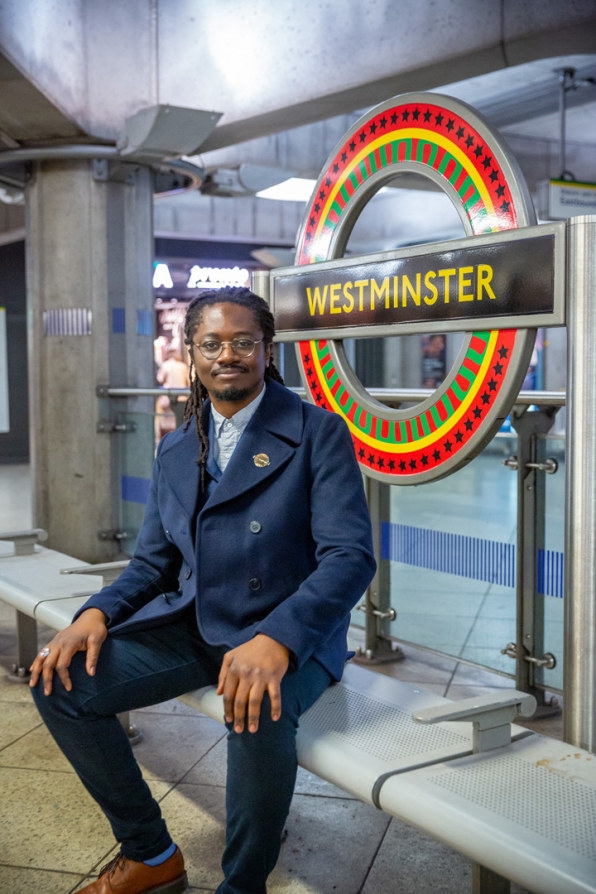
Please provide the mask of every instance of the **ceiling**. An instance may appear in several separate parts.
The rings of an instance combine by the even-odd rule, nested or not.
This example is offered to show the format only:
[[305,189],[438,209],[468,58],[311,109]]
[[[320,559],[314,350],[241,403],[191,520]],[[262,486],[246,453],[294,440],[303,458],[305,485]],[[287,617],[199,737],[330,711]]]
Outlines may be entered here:
[[[434,91],[452,96],[467,103],[480,113],[509,140],[529,183],[536,170],[538,178],[566,176],[596,182],[596,53],[545,58],[444,85]],[[360,108],[347,115],[344,108],[335,110],[331,98],[326,107],[328,119],[293,127],[291,113],[277,115],[277,133],[262,134],[251,140],[214,148],[190,160],[210,172],[222,168],[233,168],[245,163],[280,168],[280,155],[292,161],[286,165],[295,174],[316,178],[336,142],[366,109]],[[0,55],[0,83],[2,99],[0,106],[0,148],[6,152],[23,146],[34,147],[40,142],[84,143],[92,140],[54,105],[4,57]],[[0,199],[15,201],[24,170],[23,165],[1,165],[0,170]],[[189,208],[195,200],[192,196],[172,197],[165,200],[180,206],[183,201]],[[280,141],[285,149],[280,153]]]
[[445,87],[444,91],[460,98],[484,114],[492,124],[503,132],[559,144],[561,138],[562,102],[565,110],[565,137],[567,141],[596,146],[596,56],[581,55],[544,59],[485,75]]
[[[596,147],[596,54],[553,57],[495,71],[484,75],[435,88],[434,92],[450,95],[467,103],[487,118],[489,123],[507,137],[518,137],[527,140],[529,154],[533,151],[529,141],[535,141],[535,151],[543,155],[546,151],[555,156],[557,166],[561,157],[576,154],[578,146],[590,151]],[[337,121],[332,114],[325,120],[298,127],[292,127],[291,113],[278,121],[278,135],[286,141],[282,155],[291,161],[286,166],[303,176],[316,177],[336,141],[368,108],[357,108],[349,116],[337,109]],[[210,150],[210,139],[196,161],[208,169],[229,168],[245,163],[279,166],[279,150],[276,158],[272,156],[270,135]],[[555,167],[548,175],[555,177],[563,172]],[[593,162],[591,179],[596,180],[596,169]],[[332,113],[334,108],[330,102],[327,109]],[[580,171],[577,179],[588,176]]]
[[[450,95],[468,104],[487,119],[511,145],[538,207],[537,192],[543,180],[560,178],[564,171],[575,179],[596,183],[596,59],[596,54],[547,58],[435,88],[435,92]],[[200,154],[196,161],[210,171],[246,164],[279,166],[280,157],[286,159],[291,172],[316,179],[337,142],[367,109],[357,109],[350,115],[344,115],[281,132],[277,136],[277,153],[271,156],[272,138],[262,137]],[[355,253],[387,249],[401,245],[462,235],[459,218],[448,200],[430,204],[415,194],[399,196],[399,209],[390,209],[390,201],[379,202],[375,208],[363,211],[354,230],[352,248]],[[200,226],[197,199],[189,195],[160,201],[159,216],[168,202],[172,208],[184,208],[186,225]],[[272,249],[266,262],[271,265],[292,263],[292,251],[275,249],[275,240],[270,240]],[[399,178],[398,187],[437,190],[431,180]],[[382,227],[381,220],[385,214],[387,222]],[[565,148],[562,152],[562,135]]]

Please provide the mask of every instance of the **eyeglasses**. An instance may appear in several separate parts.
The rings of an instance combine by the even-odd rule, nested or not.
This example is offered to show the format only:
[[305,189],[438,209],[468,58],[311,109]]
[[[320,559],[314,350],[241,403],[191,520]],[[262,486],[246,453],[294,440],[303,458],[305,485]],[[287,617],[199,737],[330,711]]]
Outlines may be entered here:
[[230,347],[234,354],[242,358],[249,358],[253,353],[257,344],[261,343],[263,339],[254,340],[250,338],[242,337],[236,338],[231,341],[221,341],[214,339],[210,339],[197,343],[192,343],[200,352],[205,359],[210,360],[215,360],[220,356],[225,346]]

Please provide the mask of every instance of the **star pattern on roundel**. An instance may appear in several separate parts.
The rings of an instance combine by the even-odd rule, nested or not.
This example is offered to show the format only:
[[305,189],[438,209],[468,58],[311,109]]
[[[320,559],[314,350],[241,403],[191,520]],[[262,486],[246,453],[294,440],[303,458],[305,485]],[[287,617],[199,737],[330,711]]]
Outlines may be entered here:
[[[459,450],[460,446],[468,440],[478,428],[492,401],[492,396],[497,393],[505,370],[504,362],[497,361],[491,368],[492,374],[480,396],[479,403],[473,406],[463,418],[460,425],[443,440],[434,444],[432,449],[416,451],[415,442],[410,445],[412,449],[408,455],[396,458],[394,454],[360,443],[357,453],[360,462],[377,471],[395,473],[396,469],[402,474],[412,474],[426,470],[443,462]],[[305,349],[302,354],[303,367],[309,382],[310,391],[313,399],[318,406],[329,410],[333,409],[320,387],[310,349]],[[506,361],[510,349],[503,345],[497,350],[501,361]]]
[[322,182],[322,187],[317,194],[304,235],[305,244],[311,243],[315,235],[322,208],[334,183],[351,158],[368,142],[389,128],[398,134],[400,127],[427,125],[433,133],[442,132],[453,142],[459,144],[466,156],[470,158],[474,155],[476,166],[484,171],[485,179],[498,201],[498,208],[503,215],[509,215],[511,208],[511,201],[507,199],[507,186],[503,179],[503,174],[492,155],[471,125],[454,114],[446,113],[443,109],[424,104],[414,104],[383,111],[380,115],[363,123],[362,127],[350,136],[347,141],[340,149]]

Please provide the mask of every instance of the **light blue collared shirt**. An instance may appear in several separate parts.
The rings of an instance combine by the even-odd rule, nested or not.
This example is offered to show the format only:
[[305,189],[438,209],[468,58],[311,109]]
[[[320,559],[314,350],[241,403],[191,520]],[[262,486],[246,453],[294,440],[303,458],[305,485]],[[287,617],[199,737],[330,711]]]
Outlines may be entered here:
[[235,414],[229,419],[221,415],[212,405],[211,410],[214,435],[212,446],[214,460],[221,471],[223,473],[242,435],[264,396],[265,392],[265,386],[254,400]]

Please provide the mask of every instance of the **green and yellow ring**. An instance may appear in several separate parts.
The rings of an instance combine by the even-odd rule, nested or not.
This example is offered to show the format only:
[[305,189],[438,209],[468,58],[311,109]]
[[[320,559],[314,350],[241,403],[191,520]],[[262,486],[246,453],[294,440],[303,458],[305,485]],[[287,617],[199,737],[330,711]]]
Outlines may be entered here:
[[[384,104],[359,121],[336,148],[321,175],[306,212],[297,247],[296,264],[308,264],[331,259],[337,230],[357,208],[359,192],[372,177],[388,180],[405,167],[425,170],[459,202],[473,235],[526,225],[533,213],[506,152],[481,120],[465,105],[445,97],[413,94]],[[518,389],[525,374],[534,334],[511,329],[471,333],[448,377],[431,399],[407,411],[392,411],[363,398],[363,392],[339,369],[329,340],[315,340],[298,343],[297,354],[304,384],[312,402],[342,415],[349,426],[359,462],[366,473],[394,484],[417,483],[447,474],[471,458],[495,432],[505,414],[499,397]]]

